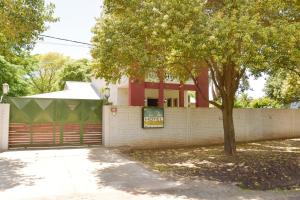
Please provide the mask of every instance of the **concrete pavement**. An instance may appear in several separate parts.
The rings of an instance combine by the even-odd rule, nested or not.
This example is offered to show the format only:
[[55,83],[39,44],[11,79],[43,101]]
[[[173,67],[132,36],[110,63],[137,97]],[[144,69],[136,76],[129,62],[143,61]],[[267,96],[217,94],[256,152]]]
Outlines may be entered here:
[[253,199],[268,199],[277,200],[286,199],[293,200],[300,199],[300,191],[267,191],[269,192],[243,190],[231,184],[225,184],[209,181],[186,181],[172,180],[152,171],[147,169],[140,164],[132,161],[119,154],[117,150],[102,148],[53,149],[43,150],[12,151],[0,153],[0,200],[49,200],[60,199],[64,200],[68,199],[73,200],[90,200],[99,199],[103,200],[132,199],[160,200],[169,199],[183,200],[184,199],[223,199],[221,200],[232,199],[244,200]]

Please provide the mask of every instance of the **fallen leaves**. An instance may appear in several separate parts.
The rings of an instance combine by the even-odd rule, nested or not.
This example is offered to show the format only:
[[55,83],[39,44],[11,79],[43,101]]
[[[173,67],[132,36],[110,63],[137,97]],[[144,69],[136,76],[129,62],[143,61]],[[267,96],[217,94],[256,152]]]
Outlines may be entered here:
[[293,140],[286,140],[259,142],[238,145],[238,154],[233,157],[223,154],[223,146],[201,147],[170,149],[140,150],[133,150],[125,152],[134,159],[140,161],[161,172],[181,178],[200,179],[212,180],[222,182],[232,182],[243,188],[260,190],[279,189],[287,189],[300,188],[300,140],[295,139]]

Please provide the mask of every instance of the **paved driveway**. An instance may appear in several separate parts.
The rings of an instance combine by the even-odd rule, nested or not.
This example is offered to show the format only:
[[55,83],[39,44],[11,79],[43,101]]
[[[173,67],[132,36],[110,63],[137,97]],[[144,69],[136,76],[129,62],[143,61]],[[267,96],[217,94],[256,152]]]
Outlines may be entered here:
[[53,199],[72,200],[111,199],[115,200],[122,199],[147,199],[152,200],[161,199],[236,199],[240,200],[253,199],[286,199],[293,200],[300,199],[300,191],[284,192],[280,191],[260,192],[242,190],[232,185],[221,184],[209,181],[190,182],[178,181],[167,179],[154,172],[148,170],[139,164],[131,161],[118,154],[117,150],[113,150],[104,148],[83,148],[79,149],[32,150],[24,151],[13,151],[0,153],[0,200],[28,199],[33,200],[39,199],[48,200]]

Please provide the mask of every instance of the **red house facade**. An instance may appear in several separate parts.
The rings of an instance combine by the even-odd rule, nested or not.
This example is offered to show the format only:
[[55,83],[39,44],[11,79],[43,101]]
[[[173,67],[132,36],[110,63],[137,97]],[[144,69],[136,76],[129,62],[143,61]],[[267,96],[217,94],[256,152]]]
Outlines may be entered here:
[[[178,91],[179,96],[178,100],[179,100],[177,107],[184,107],[185,103],[185,99],[184,97],[185,91],[195,91],[195,100],[196,98],[195,107],[209,107],[208,99],[209,97],[209,88],[208,73],[208,69],[204,69],[200,74],[197,80],[198,85],[199,89],[200,87],[201,93],[199,92],[194,84],[180,83],[167,83],[162,79],[158,82],[139,81],[131,79],[128,84],[128,104],[131,106],[144,106],[145,104],[149,106],[158,106],[163,107],[167,100],[165,97],[165,91],[168,90]],[[145,92],[147,89],[158,90],[158,99],[146,99]]]

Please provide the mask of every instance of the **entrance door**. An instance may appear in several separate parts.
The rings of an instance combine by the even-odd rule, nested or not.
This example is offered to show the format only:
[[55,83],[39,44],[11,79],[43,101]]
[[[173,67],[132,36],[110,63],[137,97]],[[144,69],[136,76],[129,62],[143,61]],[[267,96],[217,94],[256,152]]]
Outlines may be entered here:
[[147,106],[157,107],[158,105],[158,99],[156,99],[148,98],[147,101]]

